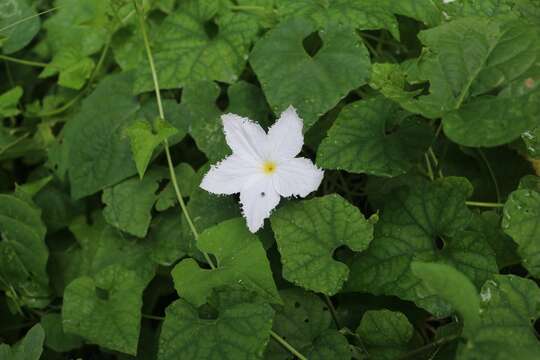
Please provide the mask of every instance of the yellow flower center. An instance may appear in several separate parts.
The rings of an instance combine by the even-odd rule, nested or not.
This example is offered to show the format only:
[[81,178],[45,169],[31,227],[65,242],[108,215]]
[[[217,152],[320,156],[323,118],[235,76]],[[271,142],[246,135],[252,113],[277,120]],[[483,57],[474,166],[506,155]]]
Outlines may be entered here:
[[266,174],[271,174],[275,172],[277,167],[276,163],[272,161],[265,161],[263,165],[263,172]]

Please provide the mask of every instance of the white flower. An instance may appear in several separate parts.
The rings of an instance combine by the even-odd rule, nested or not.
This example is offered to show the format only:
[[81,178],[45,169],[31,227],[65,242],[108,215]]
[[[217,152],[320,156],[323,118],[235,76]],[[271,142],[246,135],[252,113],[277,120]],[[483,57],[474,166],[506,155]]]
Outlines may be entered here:
[[296,196],[304,197],[318,188],[323,178],[324,172],[316,167],[308,158],[295,158],[300,152],[304,141],[302,131],[303,123],[294,108],[290,106],[270,128],[267,134],[260,125],[246,118],[233,114],[224,114],[222,118],[226,140],[233,153],[222,161],[212,167],[202,180],[200,187],[214,194],[229,194],[239,193],[244,216],[250,231],[255,232],[263,226],[265,219],[269,217],[271,212],[279,203],[281,196],[285,197]]

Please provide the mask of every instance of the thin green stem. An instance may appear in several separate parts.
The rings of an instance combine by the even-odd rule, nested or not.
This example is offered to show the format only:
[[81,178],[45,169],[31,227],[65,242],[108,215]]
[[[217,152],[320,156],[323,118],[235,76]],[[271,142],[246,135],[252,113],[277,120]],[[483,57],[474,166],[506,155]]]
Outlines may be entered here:
[[29,136],[29,133],[26,133],[13,141],[10,143],[1,148],[0,149],[0,155],[7,151],[8,150],[12,147],[16,145]]
[[424,154],[425,157],[426,165],[429,178],[433,181],[434,180],[434,176],[431,164],[429,157],[427,153]]
[[275,340],[292,354],[296,356],[298,359],[303,360],[308,360],[305,356],[300,353],[286,341],[276,333],[272,331],[271,329],[270,334],[274,340]]
[[502,203],[496,203],[482,202],[470,201],[466,201],[466,205],[471,206],[479,207],[492,208],[500,208],[504,207],[504,204]]
[[433,161],[433,163],[437,169],[438,175],[440,178],[444,178],[438,159],[435,153],[434,152],[432,147],[429,147],[428,149],[428,153],[431,157]]
[[267,12],[271,12],[272,10],[261,6],[245,5],[233,5],[229,7],[231,10],[242,11],[254,11]]
[[10,28],[18,25],[19,24],[32,19],[56,10],[60,8],[62,6],[58,6],[41,12],[36,14],[19,20],[0,29],[0,32],[2,32]]
[[[43,68],[48,66],[50,65],[49,64],[41,62],[27,60],[21,59],[16,58],[4,55],[0,55],[0,60],[3,60],[11,62],[35,67],[39,67]],[[55,66],[51,65],[49,66],[54,67]]]
[[331,314],[332,317],[337,329],[341,329],[341,327],[337,316],[337,312],[329,296],[325,294],[324,297]]
[[143,318],[155,320],[161,321],[165,320],[165,317],[156,316],[142,313],[141,315]]
[[496,193],[496,198],[497,202],[501,202],[501,195],[499,185],[495,174],[487,158],[481,149],[477,149],[478,152],[480,156],[485,164],[487,168],[494,185]]
[[[138,6],[136,0],[132,0],[139,19],[139,23],[149,64],[151,69],[155,92],[158,105],[159,116],[165,121],[165,117],[162,104],[158,78],[147,34],[143,15]],[[197,240],[199,235],[188,211],[179,188],[172,160],[170,153],[168,141],[166,140],[163,142],[172,184],[183,214],[195,239]],[[271,329],[270,334],[274,339],[295,356],[302,360],[308,360],[292,346],[272,330]],[[203,252],[203,254],[209,265],[213,269],[215,269],[215,265],[207,253]]]

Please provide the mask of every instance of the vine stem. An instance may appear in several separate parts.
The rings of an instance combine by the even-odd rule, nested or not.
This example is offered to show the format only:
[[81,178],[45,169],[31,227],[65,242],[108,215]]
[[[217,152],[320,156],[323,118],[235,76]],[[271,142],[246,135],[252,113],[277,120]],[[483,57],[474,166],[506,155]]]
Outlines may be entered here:
[[61,8],[61,6],[57,6],[52,8],[33,15],[27,17],[14,22],[14,23],[8,25],[3,28],[0,29],[0,32],[2,32],[6,30],[19,24],[32,19],[33,18],[38,17],[47,13],[52,12],[60,8]]
[[[140,26],[146,52],[152,76],[156,98],[158,106],[159,116],[165,121],[165,116],[162,103],[157,72],[156,70],[144,21],[144,17],[135,0],[133,0],[133,3],[138,16]],[[197,240],[199,235],[188,211],[179,188],[172,160],[170,153],[168,141],[164,140],[163,142],[172,184],[183,214],[195,239]],[[270,335],[282,346],[301,360],[308,360],[290,344],[272,330],[270,330]],[[212,260],[206,252],[202,252],[209,265],[212,269],[216,269]]]
[[[25,65],[37,67],[41,67],[43,68],[48,66],[50,65],[49,64],[41,62],[27,60],[15,58],[10,56],[2,55],[0,55],[0,60],[10,61],[11,62],[20,64]],[[49,66],[54,67],[55,66],[51,65]]]
[[504,204],[500,203],[494,203],[482,202],[470,201],[466,201],[466,205],[471,206],[481,207],[492,208],[500,208],[504,207]]
[[308,360],[305,356],[300,353],[286,341],[281,337],[273,331],[271,329],[270,333],[273,338],[282,346],[286,349],[292,354],[295,355],[298,359],[303,360]]

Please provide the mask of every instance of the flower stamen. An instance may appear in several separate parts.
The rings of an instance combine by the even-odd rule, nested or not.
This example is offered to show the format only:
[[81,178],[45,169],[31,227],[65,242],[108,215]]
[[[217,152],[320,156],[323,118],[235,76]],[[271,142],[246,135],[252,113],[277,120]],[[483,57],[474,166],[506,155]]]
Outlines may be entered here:
[[269,175],[275,172],[277,167],[277,165],[275,162],[271,161],[265,161],[263,165],[263,172],[268,175]]

